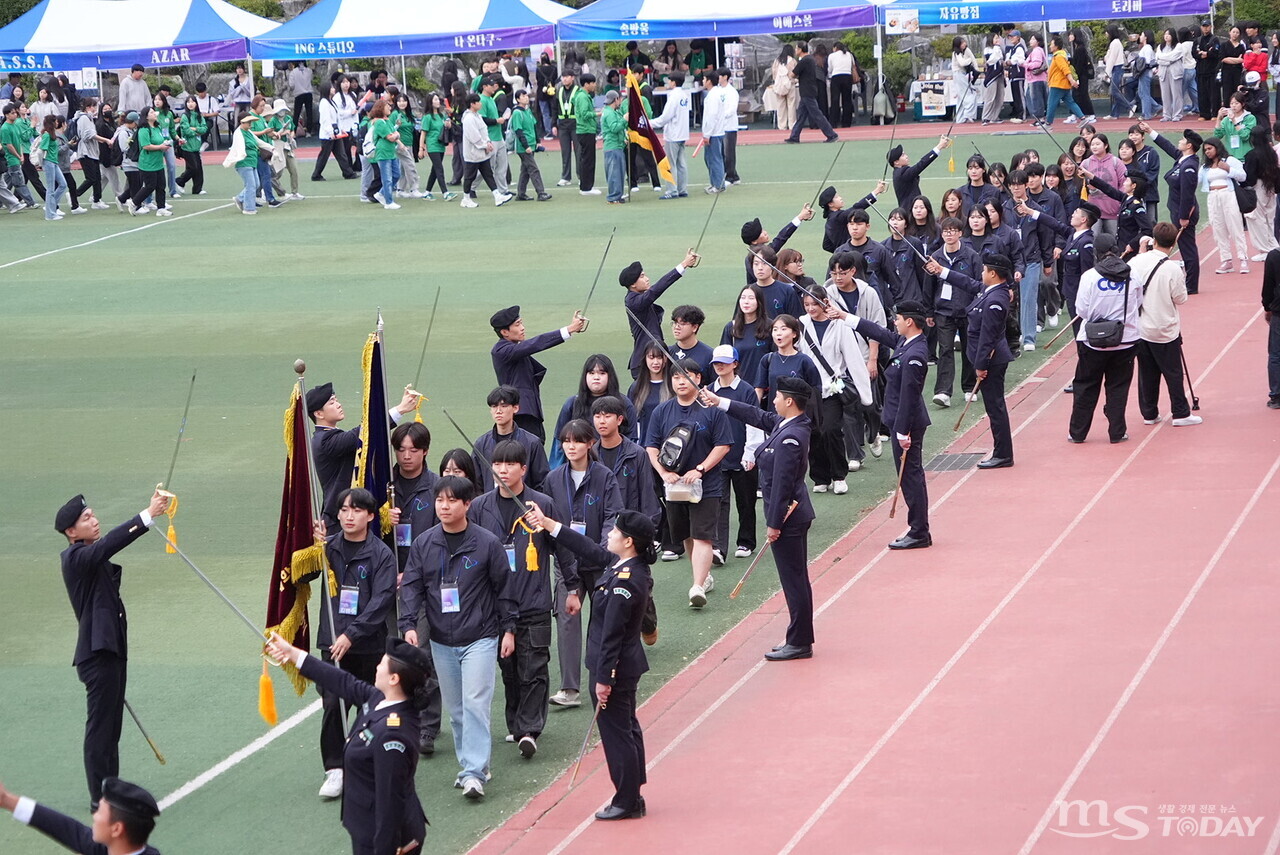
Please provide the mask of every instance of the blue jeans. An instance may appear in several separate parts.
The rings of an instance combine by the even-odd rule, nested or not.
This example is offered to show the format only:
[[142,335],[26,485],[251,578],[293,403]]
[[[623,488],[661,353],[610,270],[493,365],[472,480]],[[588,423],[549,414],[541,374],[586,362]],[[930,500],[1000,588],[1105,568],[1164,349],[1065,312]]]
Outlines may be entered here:
[[1025,96],[1028,116],[1032,118],[1043,118],[1047,100],[1047,83],[1043,81],[1027,83]]
[[236,171],[242,179],[244,186],[242,191],[234,198],[241,202],[244,210],[249,212],[256,211],[256,197],[259,185],[258,173],[255,167],[236,167]]
[[1057,108],[1060,102],[1065,102],[1076,118],[1083,119],[1083,113],[1073,97],[1071,89],[1049,87],[1048,104],[1045,119],[1046,123],[1051,126],[1055,116]]
[[258,186],[262,191],[268,204],[275,202],[276,200],[272,186],[272,174],[269,157],[263,157],[261,153],[257,162],[257,180]]
[[1027,265],[1019,285],[1020,310],[1019,317],[1023,346],[1034,345],[1036,341],[1036,327],[1038,311],[1039,286],[1043,271],[1042,262],[1037,261]]
[[431,648],[443,704],[449,713],[456,756],[460,767],[457,782],[472,776],[484,783],[490,766],[491,746],[490,713],[495,684],[499,638],[491,637],[478,640],[464,647],[449,647],[432,640]]
[[45,207],[46,219],[53,218],[58,209],[58,203],[67,190],[67,184],[56,160],[45,160],[43,166],[46,190]]
[[384,204],[394,204],[395,189],[400,177],[400,167],[397,157],[392,157],[388,159],[376,162],[382,182],[382,195]]
[[27,185],[22,170],[21,164],[13,166],[7,166],[6,172],[12,192],[21,200],[28,205],[34,206],[34,199]]
[[1143,73],[1138,79],[1137,91],[1141,102],[1141,106],[1142,118],[1147,119],[1152,118],[1158,109],[1155,100],[1151,97],[1152,72],[1148,70]]
[[1111,116],[1118,118],[1127,117],[1131,104],[1124,94],[1124,71],[1123,66],[1117,66],[1112,69],[1110,83]]
[[621,201],[626,191],[625,185],[626,175],[625,149],[605,149],[604,154],[604,163],[607,186],[607,200],[611,202]]
[[724,190],[725,174],[723,147],[724,139],[722,135],[708,138],[705,147],[705,161],[709,176],[710,186],[718,190]]
[[1270,397],[1280,399],[1280,312],[1273,312],[1269,324],[1268,349],[1268,370],[1269,392]]
[[1199,106],[1198,85],[1196,71],[1194,68],[1184,70],[1183,86],[1185,106],[1182,112],[1185,113],[1191,111],[1198,112]]
[[177,158],[172,146],[164,151],[166,178],[168,186],[168,195],[175,196],[179,194],[179,189],[176,183],[177,167]]

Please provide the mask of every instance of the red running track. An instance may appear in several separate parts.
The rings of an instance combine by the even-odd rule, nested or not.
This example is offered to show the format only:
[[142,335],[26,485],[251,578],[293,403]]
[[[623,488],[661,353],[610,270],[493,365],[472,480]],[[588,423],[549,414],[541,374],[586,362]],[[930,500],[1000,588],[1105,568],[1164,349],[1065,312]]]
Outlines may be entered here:
[[[1274,853],[1280,843],[1280,746],[1273,724],[1280,701],[1280,651],[1273,612],[1280,593],[1271,547],[1280,506],[1280,447],[1266,402],[1266,329],[1258,309],[1260,274],[1213,276],[1216,260],[1204,233],[1202,290],[1183,311],[1184,334],[1205,424],[1177,429],[1165,422],[1145,427],[1131,399],[1128,443],[1109,445],[1100,410],[1085,445],[1065,442],[1070,397],[1060,392],[1075,367],[1072,348],[1058,354],[1010,396],[1018,465],[1011,470],[929,473],[934,548],[898,555],[883,548],[905,528],[880,506],[810,566],[818,609],[814,660],[765,664],[760,655],[783,636],[787,612],[779,594],[753,613],[644,704],[640,713],[649,754],[648,818],[597,824],[591,816],[613,794],[600,749],[592,749],[572,793],[563,776],[474,848],[475,853],[717,852],[752,853]],[[983,422],[953,441],[945,415],[929,431],[928,451],[985,451],[990,447]]]

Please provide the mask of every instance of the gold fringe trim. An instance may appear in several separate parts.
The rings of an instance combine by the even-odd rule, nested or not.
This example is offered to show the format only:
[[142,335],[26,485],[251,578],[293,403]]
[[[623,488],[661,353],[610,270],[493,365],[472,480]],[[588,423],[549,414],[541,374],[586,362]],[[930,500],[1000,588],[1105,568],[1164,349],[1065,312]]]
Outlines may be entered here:
[[390,533],[393,527],[391,522],[390,509],[390,503],[388,502],[382,505],[379,510],[379,514],[381,530],[382,535],[386,535]]
[[294,411],[301,399],[301,382],[294,384],[289,403],[284,413],[283,420],[283,433],[287,459],[292,461],[294,448],[293,438],[294,426]]
[[289,569],[290,582],[295,585],[306,582],[322,573],[328,567],[325,552],[325,545],[319,542],[305,548],[295,551],[291,557]]
[[[309,582],[295,586],[295,601],[290,611],[279,625],[267,628],[266,633],[268,637],[273,631],[289,642],[294,643],[298,633],[307,623],[307,606],[311,592],[311,587]],[[299,696],[303,695],[310,681],[303,677],[292,664],[285,664],[283,668]]]
[[356,456],[355,471],[352,482],[352,487],[366,488],[365,479],[366,464],[370,450],[370,415],[368,405],[370,398],[373,351],[377,338],[376,332],[370,334],[364,346],[361,360],[363,380],[363,398],[364,404],[361,425],[361,437],[362,441]]

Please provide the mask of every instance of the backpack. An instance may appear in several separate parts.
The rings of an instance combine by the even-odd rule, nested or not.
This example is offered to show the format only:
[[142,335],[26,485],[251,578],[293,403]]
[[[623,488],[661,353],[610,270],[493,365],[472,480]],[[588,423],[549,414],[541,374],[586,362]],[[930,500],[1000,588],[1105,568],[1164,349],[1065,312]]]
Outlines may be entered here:
[[139,162],[141,150],[138,138],[138,131],[134,131],[131,136],[125,154],[125,160],[131,161],[135,163]]
[[677,424],[663,440],[659,450],[658,461],[663,467],[669,471],[681,474],[688,470],[692,455],[693,438],[696,432],[696,425],[689,421],[684,421]]
[[366,159],[371,159],[375,153],[376,147],[376,140],[373,131],[373,123],[372,121],[361,128],[361,151]]
[[42,148],[43,132],[32,139],[29,151],[29,159],[32,166],[38,169],[41,168],[45,160],[46,151]]
[[77,112],[67,125],[67,145],[73,149],[79,147],[80,141],[80,133],[81,119],[86,115],[82,112]]

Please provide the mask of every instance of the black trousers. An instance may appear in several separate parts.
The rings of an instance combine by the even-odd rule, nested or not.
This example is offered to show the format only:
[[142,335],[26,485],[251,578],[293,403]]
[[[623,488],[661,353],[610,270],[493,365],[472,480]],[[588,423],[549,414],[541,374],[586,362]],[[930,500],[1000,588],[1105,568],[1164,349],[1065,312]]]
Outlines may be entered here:
[[126,181],[126,186],[123,193],[117,197],[118,201],[122,203],[131,198],[142,188],[142,173],[135,171],[123,171]]
[[475,194],[473,188],[474,183],[477,176],[481,177],[485,182],[490,190],[497,190],[491,160],[477,162],[465,162],[463,174],[463,192],[474,198]]
[[428,151],[428,156],[431,166],[428,175],[426,183],[424,188],[425,192],[431,192],[433,187],[437,185],[440,192],[448,192],[443,164],[444,152],[432,152]]
[[[343,715],[344,702],[336,695],[319,689],[322,700],[322,711],[320,745],[323,766],[326,771],[343,768],[343,756],[345,743]],[[323,661],[333,664],[362,681],[373,684],[377,667],[382,657],[381,653],[358,654],[348,651],[339,662],[333,663],[327,648],[322,648],[321,657]],[[351,712],[348,704],[347,713]]]
[[1082,80],[1081,85],[1072,90],[1072,96],[1086,118],[1094,115],[1094,109],[1090,94],[1087,80]]
[[1082,441],[1087,438],[1100,393],[1105,390],[1104,413],[1107,417],[1109,438],[1114,442],[1125,436],[1127,431],[1125,412],[1130,387],[1133,377],[1136,346],[1129,346],[1115,351],[1099,351],[1077,342],[1078,359],[1073,384],[1073,405],[1068,434],[1073,440]]
[[337,163],[344,179],[353,178],[355,174],[350,159],[350,152],[345,139],[322,139],[312,174],[312,179],[317,180],[321,177],[331,153]]
[[102,177],[99,160],[82,156],[80,162],[85,181],[77,187],[73,181],[67,181],[71,196],[74,201],[88,189],[93,189],[92,201],[96,203],[101,201],[102,191]]
[[139,171],[141,186],[133,195],[132,200],[136,206],[141,206],[146,199],[153,194],[157,210],[162,209],[165,205],[166,171],[162,168],[155,171]]
[[1011,118],[1025,118],[1024,101],[1025,78],[1018,78],[1016,79],[1010,79],[1009,83],[1011,92],[1012,108]]
[[661,188],[661,182],[656,162],[651,152],[634,143],[628,143],[628,153],[630,174],[628,187],[634,186],[639,187],[643,181],[648,180],[654,188]]
[[796,532],[785,525],[779,538],[772,545],[774,559],[789,613],[789,621],[785,641],[789,645],[802,647],[812,645],[814,640],[813,619],[813,594],[808,572],[807,545],[808,523]]
[[[442,700],[433,661],[425,684],[428,700],[427,704],[420,712],[420,738],[434,740],[439,734],[442,717]],[[429,625],[424,615],[418,622],[418,647],[426,652],[430,660],[431,650]],[[396,617],[393,613],[389,617]]]
[[531,616],[520,616],[515,625],[515,650],[512,655],[498,660],[503,683],[505,699],[505,716],[507,731],[518,739],[526,735],[540,737],[546,723],[549,699],[549,667],[552,632],[552,620],[550,612]]
[[596,170],[596,151],[595,142],[596,138],[594,134],[576,134],[576,144],[578,151],[578,165],[580,190],[585,191],[593,188]]
[[531,433],[539,439],[539,442],[545,444],[545,429],[542,420],[539,419],[529,414],[517,413],[514,417],[514,421],[518,427],[522,428]]
[[993,438],[992,458],[1013,459],[1013,447],[1010,420],[1005,397],[1005,379],[1008,363],[993,363],[988,364],[987,375],[979,387]]
[[[934,393],[952,396],[954,389],[955,369],[955,353],[959,351],[961,362],[961,392],[971,392],[977,379],[974,369],[967,355],[968,343],[967,320],[938,313],[935,317],[935,328],[937,332],[937,367]],[[960,347],[956,347],[955,340],[958,332],[960,339]]]
[[313,92],[296,95],[293,108],[293,114],[300,132],[315,132]]
[[[734,130],[727,130],[724,135],[723,148],[723,154],[726,182],[736,183],[741,180],[736,168],[736,144],[738,131]],[[731,121],[737,122],[736,115]]]
[[729,519],[730,491],[737,511],[738,523],[736,545],[754,551],[757,543],[757,528],[756,511],[758,483],[758,471],[754,468],[748,471],[742,469],[730,470],[722,470],[729,488],[721,499],[713,547],[723,554],[727,554],[729,543]]
[[70,170],[61,170],[67,189],[67,195],[70,199],[72,211],[80,208],[79,201],[79,197],[76,191],[76,185],[74,177]]
[[843,427],[843,409],[837,396],[823,397],[819,404],[821,415],[819,422],[819,429],[813,435],[809,453],[810,475],[815,485],[829,485],[833,481],[846,479],[848,472],[848,458],[845,452],[845,443]]
[[1155,419],[1158,415],[1161,378],[1168,388],[1172,417],[1176,419],[1187,417],[1192,413],[1186,396],[1183,375],[1182,339],[1180,334],[1173,342],[1158,343],[1141,340],[1136,347],[1136,356],[1138,376],[1138,401],[1140,411],[1144,419]]
[[1062,297],[1058,287],[1058,281],[1057,264],[1052,264],[1050,268],[1053,272],[1047,275],[1042,272],[1039,288],[1039,301],[1037,309],[1037,319],[1039,323],[1044,324],[1048,316],[1058,314],[1062,304]]
[[[1198,224],[1200,211],[1197,203],[1191,213],[1187,227],[1181,231],[1177,243],[1184,264],[1186,289],[1188,294],[1197,294],[1200,271],[1200,263],[1199,254],[1196,238],[1196,228]],[[1171,220],[1175,226],[1180,225],[1180,221],[1175,218],[1171,211]]]
[[562,164],[561,181],[572,181],[572,173],[575,156],[576,138],[576,121],[571,118],[560,118],[557,123],[556,131],[559,142]]
[[[635,810],[639,805],[641,786],[647,782],[643,736],[636,714],[637,680],[633,679],[616,679],[606,706],[599,712],[598,725],[611,779],[616,789],[612,804],[627,810]],[[590,694],[594,706],[598,704],[596,693],[597,675],[590,674]]]
[[451,176],[449,182],[450,185],[460,185],[463,177],[465,162],[462,153],[463,144],[460,138],[453,142],[451,158]]
[[[926,428],[917,428],[910,433],[911,447],[906,453],[907,457],[901,483],[902,497],[908,510],[909,537],[924,538],[930,535],[928,515],[928,502],[927,489],[923,464],[923,441]],[[891,440],[895,471],[902,466],[902,449],[898,442],[896,433],[892,433]]]
[[833,126],[848,127],[852,124],[853,114],[852,74],[837,74],[829,77],[831,88],[831,107],[829,113],[829,118]]
[[42,200],[46,198],[46,189],[41,179],[42,170],[35,167],[31,162],[28,154],[23,154],[22,159],[22,169],[24,177],[29,187],[33,189],[38,193]]
[[801,131],[807,126],[823,133],[829,140],[836,136],[826,115],[819,107],[817,100],[813,98],[800,98],[797,108],[797,116],[788,139],[799,140]]
[[181,187],[185,187],[187,181],[192,181],[192,193],[199,194],[203,188],[204,178],[203,164],[200,151],[182,151],[181,156],[185,165],[185,169],[176,179],[176,183]]
[[1203,73],[1198,70],[1197,75],[1198,102],[1199,114],[1202,118],[1216,117],[1222,103],[1221,96],[1221,90],[1216,79],[1216,71]]
[[118,744],[121,736],[126,692],[127,663],[125,658],[109,652],[99,652],[76,666],[78,676],[86,691],[86,719],[83,747],[84,766],[91,800],[96,806],[102,795],[101,788],[104,778],[119,776],[119,755]]

